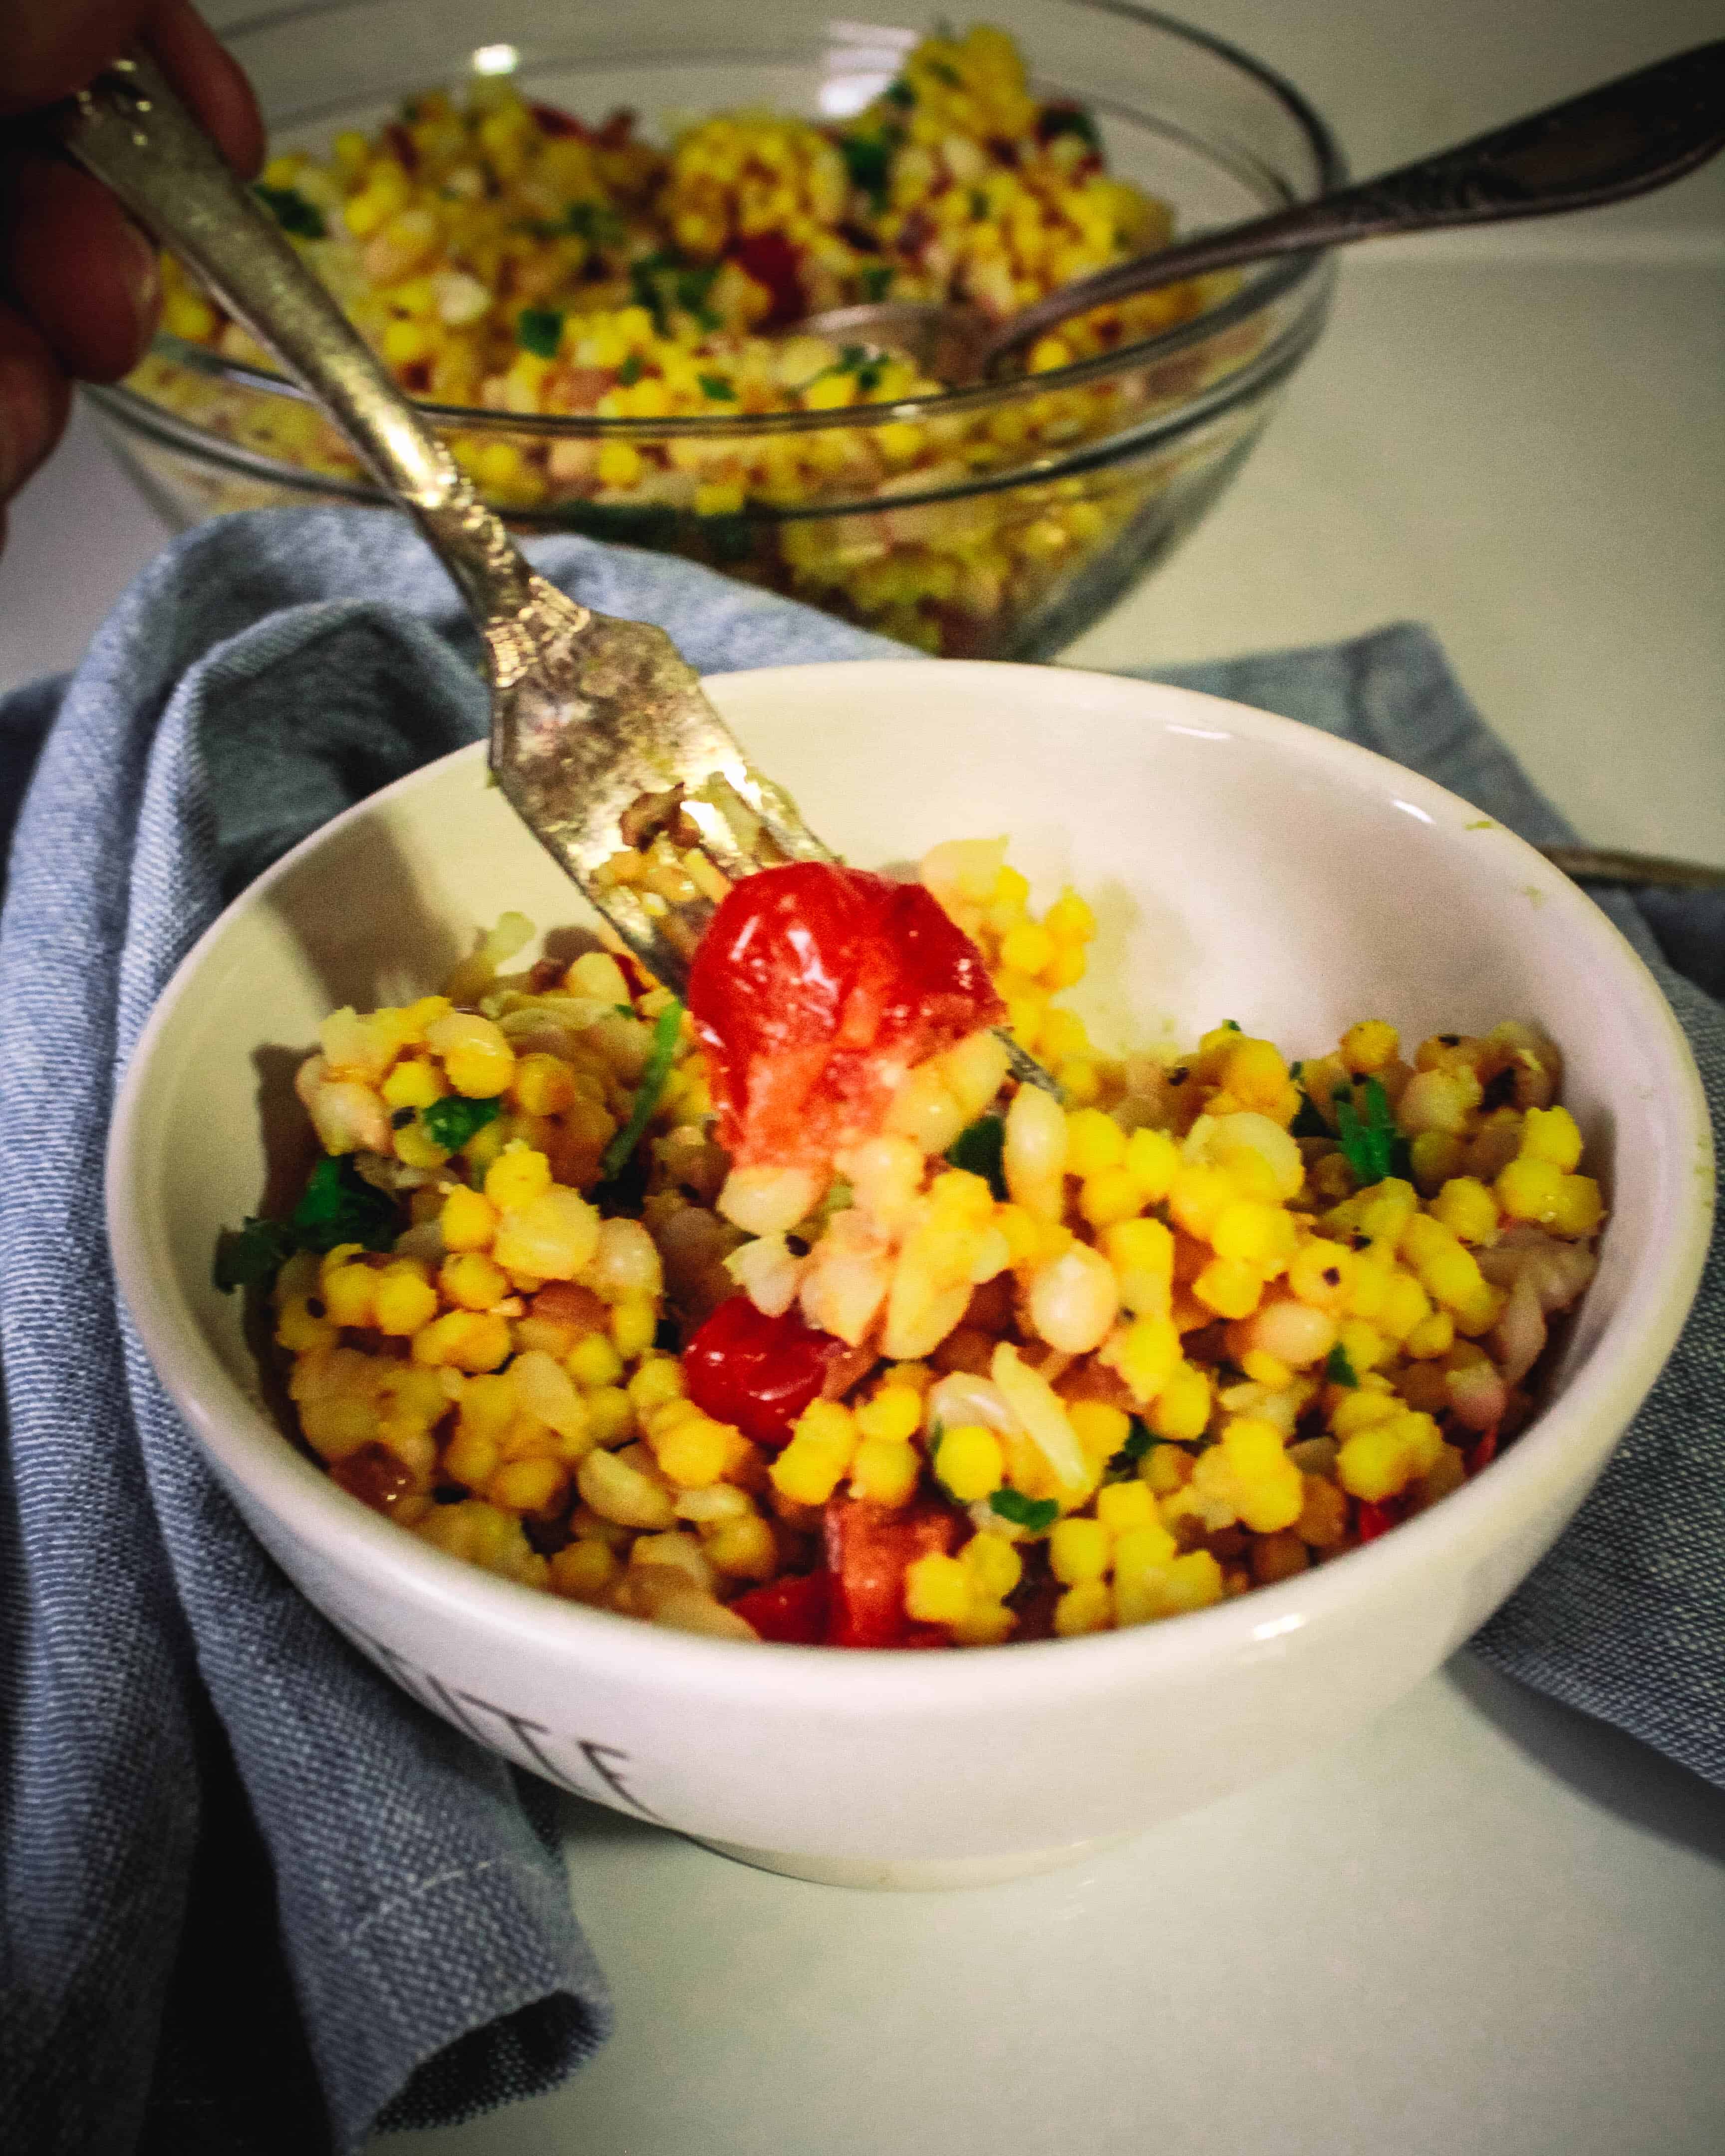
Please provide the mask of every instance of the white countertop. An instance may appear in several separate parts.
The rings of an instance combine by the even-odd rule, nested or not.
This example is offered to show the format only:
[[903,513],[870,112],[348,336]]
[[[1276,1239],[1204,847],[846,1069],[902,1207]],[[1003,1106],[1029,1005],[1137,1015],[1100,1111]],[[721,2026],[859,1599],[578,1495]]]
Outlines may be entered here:
[[[630,1820],[571,1804],[568,1850],[577,1907],[616,1989],[619,2032],[600,2058],[559,2094],[465,2128],[378,2144],[426,2156],[1044,2156],[1086,2148],[1102,2156],[1717,2156],[1725,2128],[1725,1798],[1617,1734],[1488,1676],[1462,1658],[1348,1744],[1105,1857],[1050,1876],[957,1895],[867,1896],[757,1874]],[[1680,232],[1620,249],[1426,247],[1347,264],[1336,322],[1231,493],[1178,558],[1073,649],[1081,664],[1150,664],[1332,638],[1404,617],[1431,624],[1488,719],[1590,839],[1725,861],[1725,249]],[[67,449],[17,505],[0,578],[0,687],[67,663],[162,534],[81,423]]]

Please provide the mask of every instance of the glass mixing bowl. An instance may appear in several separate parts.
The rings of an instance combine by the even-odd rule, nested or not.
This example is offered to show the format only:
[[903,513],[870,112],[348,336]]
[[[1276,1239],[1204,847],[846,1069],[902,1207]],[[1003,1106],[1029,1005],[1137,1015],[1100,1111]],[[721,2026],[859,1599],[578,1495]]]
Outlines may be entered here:
[[[981,657],[1047,658],[1081,632],[1192,529],[1235,473],[1325,322],[1331,280],[1327,257],[1307,254],[1209,281],[1200,313],[1139,343],[1069,366],[973,389],[834,410],[655,419],[538,415],[423,403],[421,408],[519,531],[577,531],[695,559],[937,653]],[[921,32],[911,27],[813,19],[797,0],[758,0],[741,15],[725,0],[615,8],[596,0],[305,0],[228,25],[223,33],[256,85],[276,150],[324,151],[339,129],[374,131],[411,92],[507,68],[526,94],[595,119],[619,105],[638,110],[650,136],[717,110],[762,107],[829,121],[858,111],[891,83]],[[1240,219],[1322,192],[1345,177],[1328,129],[1293,89],[1256,61],[1198,30],[1117,0],[990,0],[984,16],[1019,40],[1037,97],[1077,100],[1094,113],[1111,171],[1170,206],[1180,232]],[[122,459],[151,503],[177,526],[239,508],[382,498],[323,418],[277,374],[163,333],[126,382],[88,392]],[[608,443],[663,447],[641,485],[595,487],[598,450]],[[698,513],[696,488],[723,510]]]

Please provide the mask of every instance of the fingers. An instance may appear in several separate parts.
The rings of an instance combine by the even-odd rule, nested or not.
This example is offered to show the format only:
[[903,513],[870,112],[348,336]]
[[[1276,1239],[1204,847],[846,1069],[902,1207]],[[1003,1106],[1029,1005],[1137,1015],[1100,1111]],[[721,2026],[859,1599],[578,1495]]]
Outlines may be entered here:
[[66,95],[85,82],[131,41],[151,9],[150,0],[12,0],[0,10],[0,111],[23,111]]
[[0,0],[0,114],[22,112],[57,100],[81,86],[127,46],[142,38],[237,169],[249,177],[261,164],[264,136],[255,100],[244,73],[187,0]]
[[11,310],[0,306],[0,502],[13,495],[49,453],[64,425],[69,402],[68,384],[46,342],[34,329]]
[[93,177],[70,166],[32,160],[19,167],[13,193],[9,269],[12,293],[67,372],[96,382],[113,380],[133,367],[153,332],[161,292],[156,250],[111,195]]
[[264,162],[264,130],[251,86],[244,72],[187,0],[157,0],[145,22],[145,40],[242,177],[253,177]]

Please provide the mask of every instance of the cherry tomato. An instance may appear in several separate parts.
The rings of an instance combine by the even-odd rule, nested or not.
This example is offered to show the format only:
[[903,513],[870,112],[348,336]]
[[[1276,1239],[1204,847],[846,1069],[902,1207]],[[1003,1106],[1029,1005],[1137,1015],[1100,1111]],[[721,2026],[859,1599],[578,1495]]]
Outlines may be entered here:
[[858,1648],[941,1646],[947,1642],[942,1629],[911,1621],[905,1609],[905,1575],[910,1564],[925,1554],[950,1553],[958,1524],[952,1512],[932,1503],[903,1514],[891,1514],[863,1501],[835,1496],[825,1506],[824,1523],[828,1565],[834,1584],[826,1639],[829,1645]]
[[1358,1524],[1359,1541],[1362,1545],[1376,1539],[1397,1523],[1401,1516],[1399,1511],[1389,1504],[1360,1501],[1358,1510]]
[[797,863],[760,871],[737,882],[719,907],[694,957],[687,1003],[708,1056],[721,1141],[738,1164],[824,1165],[839,1146],[873,1132],[903,1071],[1004,1015],[981,954],[923,887],[826,863]]
[[804,1576],[788,1576],[748,1590],[729,1605],[752,1625],[763,1640],[791,1644],[819,1644],[825,1639],[828,1625],[832,1580],[824,1569]]
[[774,1317],[759,1312],[746,1296],[737,1295],[721,1303],[696,1332],[683,1351],[683,1367],[690,1397],[704,1413],[740,1430],[754,1442],[776,1448],[788,1441],[796,1419],[820,1393],[830,1362],[849,1352],[841,1340],[809,1327],[793,1310]]
[[1466,1455],[1466,1471],[1470,1477],[1478,1473],[1495,1458],[1497,1449],[1498,1425],[1494,1424],[1481,1435]]
[[797,253],[779,232],[762,231],[742,237],[731,249],[731,257],[755,281],[773,295],[773,308],[758,328],[777,327],[797,321],[809,311],[803,294]]

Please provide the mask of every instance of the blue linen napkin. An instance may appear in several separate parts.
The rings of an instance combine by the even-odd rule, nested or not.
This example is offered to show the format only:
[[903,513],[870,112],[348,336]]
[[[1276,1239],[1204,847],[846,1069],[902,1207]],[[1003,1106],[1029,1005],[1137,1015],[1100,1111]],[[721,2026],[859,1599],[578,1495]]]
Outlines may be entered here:
[[[0,2145],[44,2152],[350,2150],[375,2127],[446,2123],[556,2084],[602,2042],[609,2021],[603,1981],[571,1914],[547,1789],[472,1746],[386,1684],[285,1584],[217,1490],[116,1310],[100,1220],[101,1147],[116,1080],[160,987],[227,895],[349,803],[482,731],[476,644],[443,576],[406,526],[381,513],[312,511],[237,516],[189,533],[139,579],[74,675],[0,704],[0,803],[54,721],[19,825],[0,942],[0,1119],[14,1164],[0,1190],[0,1334],[13,1430],[0,1485],[0,1708],[3,1712]],[[1662,1381],[1559,1548],[1475,1643],[1502,1668],[1625,1727],[1725,1784],[1725,1498],[1710,1404],[1725,1373],[1725,1261],[1717,1237],[1702,1298]],[[1536,840],[1570,834],[1481,722],[1425,631],[1401,625],[1350,643],[1163,674],[1358,739],[1440,780]],[[704,670],[839,657],[899,657],[899,647],[685,565],[570,538],[533,549],[537,565],[585,602],[665,624]],[[1645,916],[1618,898],[1607,906],[1654,966],[1689,1034],[1725,1135],[1725,1014],[1662,957]],[[1653,923],[1673,961],[1718,985],[1725,921],[1706,901],[1670,904]]]

